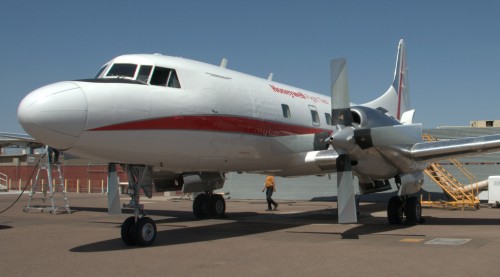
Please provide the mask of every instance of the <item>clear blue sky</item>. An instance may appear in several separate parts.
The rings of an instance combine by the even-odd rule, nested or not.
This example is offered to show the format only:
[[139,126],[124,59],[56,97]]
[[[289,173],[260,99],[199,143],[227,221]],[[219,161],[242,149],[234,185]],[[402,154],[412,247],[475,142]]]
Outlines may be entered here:
[[500,1],[494,1],[302,1],[275,1],[265,0],[243,1],[104,1],[38,1],[2,0],[0,4],[0,132],[24,132],[17,121],[17,105],[27,93],[43,85],[59,81],[92,77],[103,64],[115,56],[128,53],[159,53],[189,58],[219,65],[222,56],[229,59],[228,68],[265,78],[273,71],[275,81],[326,94],[330,87],[329,62],[331,58],[347,57],[352,102],[362,103],[373,99],[386,90],[392,80],[398,39],[404,38],[407,45],[410,89],[412,104],[416,110],[416,121],[424,123],[424,128],[447,125],[468,125],[471,119],[500,119]]

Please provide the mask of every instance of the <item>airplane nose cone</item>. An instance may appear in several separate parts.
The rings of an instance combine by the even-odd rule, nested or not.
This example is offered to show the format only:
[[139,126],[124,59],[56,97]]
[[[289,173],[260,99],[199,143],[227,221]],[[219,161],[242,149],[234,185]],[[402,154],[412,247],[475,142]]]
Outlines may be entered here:
[[58,149],[64,150],[72,147],[84,129],[87,117],[87,101],[83,89],[73,82],[61,82],[42,87],[36,90],[27,95],[21,102],[18,109],[18,119],[24,130],[38,141]]

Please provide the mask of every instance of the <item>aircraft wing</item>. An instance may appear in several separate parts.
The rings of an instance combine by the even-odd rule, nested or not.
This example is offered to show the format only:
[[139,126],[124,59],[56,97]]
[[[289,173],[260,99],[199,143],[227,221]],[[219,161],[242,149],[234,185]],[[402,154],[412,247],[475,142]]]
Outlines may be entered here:
[[0,147],[9,146],[28,146],[34,148],[39,148],[44,146],[45,145],[39,142],[38,142],[33,138],[26,134],[7,133],[1,132],[0,133]]
[[490,135],[488,136],[484,136],[450,140],[430,142],[423,142],[415,144],[410,150],[410,154],[413,159],[417,161],[434,161],[452,158],[455,158],[467,156],[481,155],[487,153],[496,152],[500,152],[500,135]]

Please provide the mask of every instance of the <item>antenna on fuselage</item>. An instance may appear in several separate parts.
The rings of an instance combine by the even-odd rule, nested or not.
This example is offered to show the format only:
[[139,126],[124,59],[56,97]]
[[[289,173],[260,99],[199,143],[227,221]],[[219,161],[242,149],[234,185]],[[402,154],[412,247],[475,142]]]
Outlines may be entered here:
[[268,77],[268,81],[270,81],[271,82],[273,78],[273,73],[270,73]]
[[228,60],[225,58],[223,58],[220,64],[220,67],[225,68],[227,67]]

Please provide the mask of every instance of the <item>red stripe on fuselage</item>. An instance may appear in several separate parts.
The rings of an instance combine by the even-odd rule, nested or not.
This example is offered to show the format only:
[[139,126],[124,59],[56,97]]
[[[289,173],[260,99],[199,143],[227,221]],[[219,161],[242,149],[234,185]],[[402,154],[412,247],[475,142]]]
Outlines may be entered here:
[[313,134],[326,131],[332,134],[332,130],[301,126],[269,121],[240,117],[236,117],[217,115],[204,115],[200,116],[176,116],[142,120],[122,123],[91,129],[87,131],[119,131],[142,130],[196,130],[222,132],[241,133],[264,136],[284,136],[304,134]]

